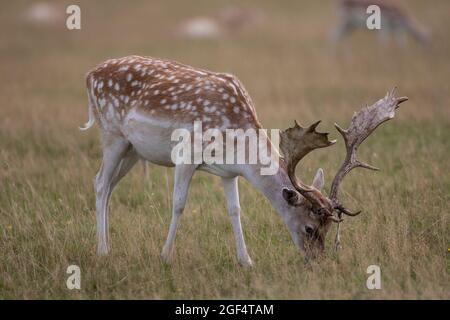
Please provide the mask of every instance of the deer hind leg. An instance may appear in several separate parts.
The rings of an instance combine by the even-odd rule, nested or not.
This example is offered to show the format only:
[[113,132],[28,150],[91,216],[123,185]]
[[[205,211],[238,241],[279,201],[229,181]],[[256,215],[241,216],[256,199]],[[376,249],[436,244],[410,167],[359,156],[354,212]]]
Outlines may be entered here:
[[113,192],[112,191],[117,184],[133,167],[137,162],[139,158],[139,157],[134,148],[130,148],[126,153],[122,159],[118,167],[115,172],[112,183],[110,192]]
[[188,190],[191,180],[196,169],[196,165],[190,165],[182,164],[175,167],[175,172],[173,194],[172,217],[166,242],[162,250],[161,255],[162,259],[167,263],[171,261],[175,236],[179,218],[183,212],[188,194]]
[[235,238],[237,250],[237,255],[238,261],[241,265],[246,266],[252,266],[253,264],[251,259],[247,251],[242,229],[240,217],[240,208],[238,188],[238,177],[232,178],[222,178],[222,180],[226,197],[228,213],[231,221],[233,231]]
[[95,179],[96,205],[97,235],[97,255],[106,255],[109,249],[108,242],[108,206],[109,198],[113,188],[120,178],[119,172],[121,168],[121,163],[130,150],[131,146],[128,141],[121,137],[104,134],[103,137],[103,158],[101,167]]

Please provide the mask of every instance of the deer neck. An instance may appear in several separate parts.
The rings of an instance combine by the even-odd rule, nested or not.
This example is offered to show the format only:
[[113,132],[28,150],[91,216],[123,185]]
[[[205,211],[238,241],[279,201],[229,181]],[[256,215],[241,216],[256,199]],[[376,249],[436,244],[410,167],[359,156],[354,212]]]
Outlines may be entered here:
[[259,165],[250,165],[243,175],[253,187],[262,193],[268,200],[272,206],[283,219],[286,223],[290,218],[289,211],[289,206],[282,195],[283,188],[287,188],[294,189],[288,175],[286,166],[283,159],[279,159],[279,167],[276,173],[272,175],[261,175]]

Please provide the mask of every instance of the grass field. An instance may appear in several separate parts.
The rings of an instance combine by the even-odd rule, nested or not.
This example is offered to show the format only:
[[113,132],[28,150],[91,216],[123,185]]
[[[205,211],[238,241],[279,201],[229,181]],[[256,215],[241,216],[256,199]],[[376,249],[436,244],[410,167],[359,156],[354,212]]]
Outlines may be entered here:
[[[76,1],[82,9],[82,31],[67,31],[64,21],[49,25],[38,25],[25,22],[19,17],[33,1],[1,1],[0,28],[0,298],[41,299],[129,298],[172,299],[188,298],[337,299],[450,299],[450,216],[449,212],[450,188],[450,50],[449,33],[450,3],[446,0],[424,0],[402,1],[420,22],[432,29],[433,45],[427,51],[411,41],[403,48],[392,43],[380,48],[374,34],[359,32],[336,49],[330,46],[328,34],[335,19],[331,1],[233,1],[259,8],[265,15],[260,24],[246,27],[236,35],[210,40],[184,40],[171,36],[172,26],[191,16],[214,13],[224,6],[218,1],[114,1]],[[253,98],[261,123],[267,128],[287,128],[296,119],[304,125],[322,119],[321,129],[333,132],[332,138],[340,138],[333,128],[334,121],[346,126],[353,112],[364,103],[372,103],[396,85],[399,95],[407,95],[411,99],[401,107],[395,119],[378,130],[359,151],[360,158],[381,168],[379,173],[355,171],[344,182],[342,193],[349,208],[364,208],[363,214],[344,223],[342,235],[343,249],[338,256],[332,250],[333,230],[329,236],[324,260],[306,265],[295,249],[285,226],[266,200],[240,178],[242,219],[247,245],[255,267],[247,270],[237,264],[233,234],[226,211],[220,179],[202,172],[195,174],[187,205],[178,230],[173,266],[163,265],[159,256],[170,222],[170,204],[173,170],[151,165],[150,180],[144,179],[139,165],[122,181],[112,196],[110,213],[111,255],[99,259],[95,253],[95,201],[92,182],[100,164],[101,152],[97,128],[83,133],[77,129],[87,120],[87,103],[84,76],[89,69],[106,59],[130,54],[148,55],[173,59],[202,68],[234,73],[241,79]],[[298,167],[298,175],[310,184],[317,167],[324,167],[327,188],[344,155],[343,143],[340,139],[336,146],[314,152]],[[382,290],[368,290],[366,268],[373,264],[381,266]],[[68,290],[66,269],[71,263],[81,267],[81,290]],[[68,2],[59,1],[55,4],[64,12]]]

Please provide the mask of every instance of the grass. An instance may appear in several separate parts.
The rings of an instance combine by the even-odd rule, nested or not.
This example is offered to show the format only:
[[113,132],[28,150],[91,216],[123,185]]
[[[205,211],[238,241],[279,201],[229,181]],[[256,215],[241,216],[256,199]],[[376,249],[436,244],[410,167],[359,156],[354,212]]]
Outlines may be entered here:
[[[82,1],[82,31],[67,31],[63,25],[39,26],[23,22],[17,17],[31,3],[18,1],[3,3],[0,15],[0,81],[0,253],[0,298],[40,299],[131,298],[171,299],[187,298],[336,299],[449,299],[450,245],[448,204],[450,199],[450,103],[448,77],[450,70],[447,17],[450,4],[444,0],[428,1],[404,1],[421,22],[433,30],[433,47],[426,51],[412,42],[402,49],[391,43],[380,49],[372,34],[358,33],[344,45],[333,51],[326,39],[333,22],[332,5],[327,1],[244,2],[249,6],[259,6],[266,14],[261,24],[220,40],[190,41],[173,38],[168,31],[179,20],[192,15],[214,13],[221,7],[219,2],[203,1],[189,2],[103,1]],[[411,98],[401,107],[396,118],[371,137],[359,151],[360,158],[381,168],[381,172],[354,172],[345,181],[343,194],[350,208],[364,208],[363,215],[343,223],[343,249],[338,256],[331,249],[331,233],[323,261],[306,265],[297,253],[285,227],[267,201],[240,178],[242,221],[249,251],[255,265],[253,269],[240,268],[236,261],[234,242],[219,178],[200,172],[196,174],[177,236],[175,258],[172,266],[163,265],[159,257],[170,221],[170,194],[173,170],[151,165],[150,180],[144,180],[138,166],[121,182],[111,198],[110,224],[112,251],[108,257],[100,259],[95,255],[95,220],[92,181],[100,163],[100,146],[97,129],[82,134],[78,128],[88,117],[83,75],[92,67],[107,58],[136,54],[165,57],[212,70],[232,72],[240,78],[252,96],[260,119],[266,128],[286,128],[296,119],[305,125],[322,118],[321,129],[332,131],[333,121],[346,126],[353,111],[363,103],[372,103],[396,84],[400,93]],[[328,186],[344,155],[342,141],[332,148],[316,151],[303,161],[297,173],[309,183],[317,168],[324,168]],[[71,264],[79,265],[82,273],[81,291],[66,289],[66,268]],[[381,265],[382,290],[366,290],[367,267],[373,264]],[[64,1],[57,2],[64,10]]]

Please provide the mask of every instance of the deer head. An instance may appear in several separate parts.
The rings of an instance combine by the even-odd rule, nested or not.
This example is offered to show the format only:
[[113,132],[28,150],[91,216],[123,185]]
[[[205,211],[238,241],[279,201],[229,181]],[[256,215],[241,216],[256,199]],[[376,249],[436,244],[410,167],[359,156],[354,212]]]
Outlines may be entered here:
[[337,223],[337,231],[335,239],[335,249],[340,247],[340,224],[343,220],[343,215],[352,216],[358,215],[361,211],[353,212],[345,208],[338,198],[339,187],[344,177],[353,169],[359,167],[374,170],[378,169],[356,159],[356,152],[358,147],[379,125],[393,118],[396,110],[402,102],[407,101],[407,97],[395,98],[395,87],[391,92],[371,106],[365,106],[353,115],[349,128],[345,130],[335,123],[335,127],[344,139],[346,150],[346,157],[332,181],[329,197],[325,196],[320,190],[324,185],[323,171],[319,169],[311,186],[305,184],[299,180],[295,174],[296,167],[300,160],[313,150],[330,146],[337,142],[328,140],[328,133],[320,133],[316,131],[319,121],[306,128],[302,127],[296,121],[294,126],[280,133],[280,150],[283,156],[289,178],[295,190],[284,188],[283,196],[290,206],[299,207],[300,213],[303,217],[298,234],[304,247],[307,258],[315,256],[323,250],[325,237],[332,222]]

